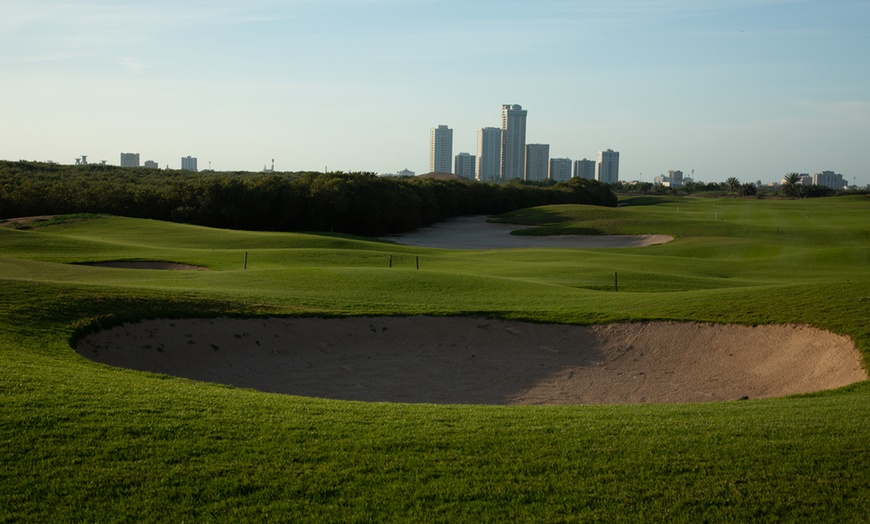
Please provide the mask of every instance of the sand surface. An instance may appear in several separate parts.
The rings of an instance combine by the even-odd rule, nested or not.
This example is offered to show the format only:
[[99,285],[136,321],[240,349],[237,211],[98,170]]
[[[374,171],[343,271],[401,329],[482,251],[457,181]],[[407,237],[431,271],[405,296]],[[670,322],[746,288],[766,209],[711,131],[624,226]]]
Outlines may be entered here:
[[861,356],[849,338],[803,326],[743,326],[664,322],[582,326],[540,324],[465,317],[417,317],[358,317],[342,319],[301,318],[148,320],[95,333],[81,340],[76,351],[93,360],[117,366],[279,393],[346,400],[465,404],[583,404],[703,402],[772,397],[835,388],[867,379]]
[[207,267],[172,262],[158,261],[107,261],[105,262],[90,262],[78,264],[88,266],[101,267],[131,269],[170,270],[178,270],[185,271],[189,270],[200,271],[207,271]]
[[671,242],[672,237],[664,235],[569,235],[531,236],[511,235],[512,231],[528,228],[529,226],[486,222],[487,216],[468,216],[455,218],[405,234],[380,237],[384,240],[405,245],[424,247],[450,249],[500,249],[523,248],[607,248],[640,247]]
[[0,219],[0,227],[16,229],[30,229],[35,222],[42,220],[49,220],[59,215],[40,215],[38,216],[16,217],[14,218]]

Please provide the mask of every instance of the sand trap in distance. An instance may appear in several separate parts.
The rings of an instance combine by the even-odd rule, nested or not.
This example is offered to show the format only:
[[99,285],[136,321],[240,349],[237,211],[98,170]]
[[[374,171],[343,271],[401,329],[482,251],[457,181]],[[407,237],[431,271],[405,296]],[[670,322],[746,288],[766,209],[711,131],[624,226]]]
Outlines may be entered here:
[[164,270],[197,271],[208,271],[207,267],[172,262],[158,261],[107,261],[103,262],[89,262],[75,264],[85,266],[100,267],[130,269]]
[[488,222],[485,215],[476,215],[451,218],[428,227],[406,233],[381,237],[382,240],[404,245],[421,247],[464,250],[510,249],[525,248],[618,248],[641,247],[667,243],[673,240],[672,236],[659,234],[643,235],[564,235],[526,236],[510,234],[514,231],[531,227],[522,225]]
[[690,323],[664,322],[579,326],[528,323],[474,317],[395,317],[145,320],[84,336],[75,349],[85,357],[111,365],[272,392],[333,399],[417,403],[475,404],[587,404],[704,402],[773,397],[836,388],[867,379],[861,355],[849,338],[809,327],[776,325],[755,327]]

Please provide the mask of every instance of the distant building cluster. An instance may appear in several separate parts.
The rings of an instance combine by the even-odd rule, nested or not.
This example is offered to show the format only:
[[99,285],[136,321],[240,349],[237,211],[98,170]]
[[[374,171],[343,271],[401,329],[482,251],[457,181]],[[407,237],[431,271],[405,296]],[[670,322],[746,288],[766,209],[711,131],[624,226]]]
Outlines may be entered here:
[[[120,158],[120,167],[140,167],[140,153],[121,153]],[[159,168],[158,163],[152,160],[145,160],[143,167],[148,168],[157,169]]]
[[[120,153],[120,167],[125,167],[136,168],[141,167],[153,169],[159,169],[158,162],[151,160],[147,160],[140,164],[140,153]],[[186,156],[181,158],[181,169],[189,171],[197,172],[197,157]],[[83,155],[75,159],[75,165],[89,165],[87,155]],[[108,163],[104,160],[100,160],[100,165],[105,165]],[[274,159],[272,168],[274,169]],[[168,164],[165,168],[169,169]]]
[[406,168],[399,171],[395,173],[383,173],[379,176],[388,176],[407,177],[411,177],[415,176],[415,172]]
[[[848,182],[844,179],[843,175],[832,171],[824,171],[810,175],[806,173],[799,173],[800,179],[800,184],[805,186],[814,185],[826,187],[837,190],[840,190],[848,186]],[[787,183],[786,178],[782,178],[781,184],[784,185]]]
[[[140,153],[120,153],[120,166],[135,168],[142,167],[154,169],[159,169],[159,166],[157,162],[152,160],[147,160],[140,166]],[[197,157],[186,156],[181,158],[181,169],[183,170],[197,172]]]
[[[81,157],[77,157],[75,160],[75,165],[81,165],[83,166],[90,165],[86,155],[82,155]],[[108,163],[104,160],[99,161],[99,165],[105,165]]]
[[610,149],[599,152],[597,162],[586,158],[572,162],[570,158],[550,158],[550,144],[526,144],[527,110],[516,104],[504,104],[502,108],[502,118],[501,127],[484,127],[477,130],[477,155],[463,152],[453,157],[453,130],[446,125],[440,125],[430,130],[430,160],[429,167],[431,172],[451,173],[464,178],[487,182],[505,182],[515,179],[531,181],[566,181],[573,177],[578,178],[594,179],[609,184],[619,182],[619,153]]
[[683,171],[677,170],[669,170],[667,175],[660,175],[654,178],[654,184],[672,188],[681,187],[692,181],[692,177],[684,177]]
[[[465,151],[453,156],[453,129],[442,124],[430,129],[430,158],[429,169],[430,173],[451,174],[469,180],[494,183],[500,183],[512,180],[564,182],[573,178],[596,180],[606,184],[615,184],[620,181],[619,172],[620,153],[611,149],[599,151],[596,160],[585,158],[573,161],[566,157],[551,157],[550,144],[526,143],[526,125],[528,112],[519,105],[503,104],[501,127],[483,127],[477,129],[476,155]],[[839,191],[850,186],[844,175],[831,171],[822,171],[815,173],[789,173],[779,182],[768,183],[766,187],[776,189],[780,186],[791,185],[797,174],[798,185],[824,187]],[[694,169],[688,177],[680,170],[670,170],[665,174],[654,177],[653,184],[671,188],[685,187],[694,181]],[[141,154],[121,152],[120,167],[160,169],[158,163],[152,160],[140,162]],[[180,170],[198,172],[198,159],[192,155],[180,158]],[[385,173],[384,176],[414,177],[416,172],[406,169],[393,173]],[[90,166],[87,154],[75,158],[75,165]],[[271,159],[271,166],[264,165],[262,173],[275,173],[275,160]],[[106,165],[106,160],[100,160],[98,165]],[[763,183],[759,180],[755,185],[760,188]]]

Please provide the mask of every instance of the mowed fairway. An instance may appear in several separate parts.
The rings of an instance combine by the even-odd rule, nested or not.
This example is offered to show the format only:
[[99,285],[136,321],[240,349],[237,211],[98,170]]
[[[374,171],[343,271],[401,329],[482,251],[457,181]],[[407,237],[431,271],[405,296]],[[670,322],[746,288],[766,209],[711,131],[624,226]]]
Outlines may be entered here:
[[[70,217],[33,222],[28,229],[0,229],[0,521],[77,522],[255,521],[260,522],[528,522],[798,521],[865,522],[870,504],[870,384],[866,381],[837,390],[784,398],[713,403],[594,406],[487,406],[352,402],[280,395],[109,367],[80,357],[70,345],[83,333],[145,318],[310,316],[468,316],[579,324],[663,320],[747,324],[806,324],[852,338],[867,360],[870,351],[870,201],[866,195],[798,201],[638,198],[625,200],[623,207],[556,206],[523,210],[503,219],[536,226],[523,234],[668,234],[676,240],[665,245],[625,249],[528,249],[469,251],[415,248],[338,235],[242,232],[115,217]],[[115,260],[164,261],[207,267],[209,271],[165,271],[92,267],[80,264]]]

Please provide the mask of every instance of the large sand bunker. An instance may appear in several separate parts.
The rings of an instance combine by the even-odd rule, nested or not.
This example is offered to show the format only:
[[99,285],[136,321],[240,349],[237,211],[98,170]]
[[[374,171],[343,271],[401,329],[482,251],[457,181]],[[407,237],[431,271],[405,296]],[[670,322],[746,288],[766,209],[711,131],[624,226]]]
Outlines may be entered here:
[[382,237],[383,240],[412,246],[464,250],[509,249],[524,248],[615,248],[642,247],[670,242],[673,238],[667,235],[560,235],[532,236],[515,235],[511,232],[532,227],[523,225],[488,222],[488,216],[479,215],[452,218],[425,228],[407,233]]
[[117,366],[279,393],[347,400],[428,403],[509,404],[587,404],[704,402],[780,396],[835,388],[867,379],[861,356],[849,338],[805,326],[741,326],[666,322],[579,326],[541,324],[462,317],[360,317],[340,319],[304,318],[150,320],[102,331],[81,339],[76,351],[93,360]]

